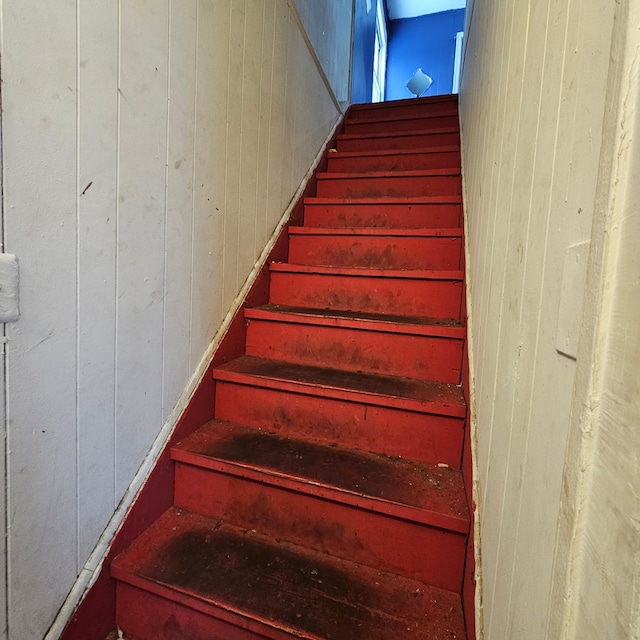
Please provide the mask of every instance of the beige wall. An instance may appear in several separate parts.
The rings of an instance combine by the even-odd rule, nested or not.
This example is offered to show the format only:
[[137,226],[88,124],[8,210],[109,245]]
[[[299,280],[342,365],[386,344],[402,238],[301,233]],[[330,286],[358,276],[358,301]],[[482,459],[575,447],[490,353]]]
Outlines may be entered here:
[[[469,25],[461,98],[461,112],[467,225],[472,374],[475,390],[482,596],[485,637],[493,640],[542,639],[556,640],[557,604],[571,588],[561,550],[573,531],[558,536],[558,525],[576,508],[563,491],[563,476],[574,477],[576,471],[570,458],[565,471],[567,444],[577,427],[571,416],[576,372],[592,366],[591,358],[579,349],[586,272],[594,242],[592,235],[607,93],[606,88],[616,2],[479,0],[469,5]],[[613,638],[612,634],[585,634],[579,638]],[[585,385],[576,387],[576,393],[584,401]]]
[[313,52],[293,3],[286,0],[89,0],[85,2],[21,0],[2,4],[3,196],[5,250],[18,255],[21,267],[21,319],[7,328],[7,398],[8,634],[0,628],[0,637],[25,640],[42,638],[73,585],[69,607],[92,575],[104,547],[96,546],[108,523],[117,526],[121,499],[125,507],[144,472],[145,456],[158,450],[201,371],[217,332],[340,114],[331,86],[342,86],[339,75],[318,65],[348,69],[351,8],[326,16],[327,29],[340,25],[336,59]]
[[606,96],[607,105],[595,210],[584,317],[563,488],[567,508],[562,511],[557,548],[549,636],[568,639],[603,638],[618,640],[640,638],[640,217],[640,166],[638,53],[640,49],[640,3],[634,1],[617,4]]

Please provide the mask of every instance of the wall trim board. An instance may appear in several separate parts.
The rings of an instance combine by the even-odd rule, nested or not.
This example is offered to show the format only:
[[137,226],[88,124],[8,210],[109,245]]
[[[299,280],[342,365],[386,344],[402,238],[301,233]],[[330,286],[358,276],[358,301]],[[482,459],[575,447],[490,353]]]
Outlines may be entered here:
[[243,308],[268,302],[268,266],[271,262],[286,260],[288,247],[288,225],[301,223],[303,215],[303,200],[314,192],[316,183],[315,174],[326,169],[328,150],[335,146],[336,137],[342,128],[344,117],[340,114],[255,264],[242,286],[229,310],[175,406],[144,459],[128,489],[79,575],[43,640],[84,640],[104,637],[115,626],[115,583],[110,577],[108,567],[112,560],[173,503],[173,466],[169,454],[169,448],[213,417],[213,367],[243,354],[245,326]]
[[344,103],[341,105],[337,98],[320,60],[317,55],[306,29],[301,19],[294,0],[287,0],[288,7],[297,25],[305,43],[323,82],[334,105],[340,113],[344,113]]
[[[478,466],[478,455],[476,397],[475,379],[472,373],[475,369],[474,360],[473,317],[473,301],[472,297],[473,283],[471,264],[469,232],[470,226],[467,209],[464,205],[466,198],[465,159],[464,152],[465,144],[462,120],[459,116],[461,160],[462,196],[462,212],[464,224],[464,256],[465,284],[464,299],[466,318],[466,335],[465,366],[463,370],[467,378],[463,387],[467,404],[467,430],[465,447],[469,446],[471,474],[472,478],[470,491],[471,495],[469,502],[472,519],[473,547],[473,567],[475,616],[474,627],[476,640],[483,640],[484,634],[482,587],[482,572],[480,510],[480,492]],[[471,569],[468,564],[465,568],[465,582],[468,578],[467,571]],[[464,101],[464,94],[459,94],[459,102]],[[465,605],[465,618],[470,614]],[[467,628],[472,624],[467,618]]]

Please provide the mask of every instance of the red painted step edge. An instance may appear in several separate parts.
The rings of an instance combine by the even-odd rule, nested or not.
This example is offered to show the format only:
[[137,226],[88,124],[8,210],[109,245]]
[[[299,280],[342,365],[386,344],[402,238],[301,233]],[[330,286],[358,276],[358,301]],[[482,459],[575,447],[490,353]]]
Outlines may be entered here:
[[465,272],[458,270],[395,270],[368,268],[315,266],[311,265],[294,265],[287,263],[272,262],[269,267],[272,272],[290,272],[302,274],[310,274],[335,275],[355,277],[376,277],[392,279],[440,280],[451,281],[462,281]]
[[221,421],[214,421],[172,448],[172,459],[181,462],[310,495],[371,511],[464,534],[468,533],[469,523],[462,482],[458,470],[417,464],[361,452],[350,452],[346,449],[311,443],[310,448],[330,461],[332,457],[341,457],[341,451],[366,464],[369,459],[375,467],[387,467],[387,472],[379,471],[390,478],[396,475],[403,480],[397,482],[396,499],[381,497],[326,482],[314,477],[301,465],[298,474],[292,475],[282,470],[248,461],[226,459],[211,452],[235,436],[252,435],[257,444],[260,439],[295,444],[297,440]]
[[[172,619],[175,636],[199,640],[223,633],[230,640],[264,637],[276,640],[297,637],[321,640],[334,636],[354,624],[349,611],[364,604],[356,592],[361,587],[374,598],[365,600],[367,618],[373,626],[366,631],[366,637],[376,640],[419,638],[423,640],[446,640],[464,637],[459,595],[361,566],[348,561],[328,558],[323,554],[271,539],[178,509],[171,509],[112,564],[112,574],[124,583],[163,599],[155,609],[155,620],[140,615],[142,622],[160,625],[152,631],[165,633],[162,626]],[[289,607],[296,599],[311,604],[325,592],[321,585],[326,582],[330,593],[355,587],[354,596],[341,599],[347,616],[343,621],[323,619],[332,612],[322,608],[298,626],[291,622],[301,617],[286,615],[283,623],[278,623],[279,613],[269,608]],[[299,587],[286,598],[270,602],[269,597],[274,591],[264,579],[268,567],[297,575]],[[181,561],[185,552],[180,548],[191,543],[201,551],[200,565],[192,567],[193,580]],[[181,626],[194,611],[210,615],[216,623],[212,631],[205,618],[200,618],[187,636]],[[234,567],[244,562],[226,584],[222,584],[220,566],[224,572],[225,556]],[[135,609],[124,612],[130,627],[139,624]],[[230,541],[229,553],[216,557],[215,549]],[[140,595],[127,587],[123,606]],[[189,609],[187,616],[181,616],[171,601]],[[221,620],[236,627],[219,628],[216,620]],[[387,615],[387,609],[398,610],[398,619]],[[409,623],[419,620],[424,624],[422,629]],[[208,575],[206,567],[213,563],[215,569]],[[240,583],[246,574],[250,585]],[[149,606],[153,600],[147,598],[144,605]],[[251,588],[254,579],[261,583]],[[337,625],[331,630],[326,623]],[[251,550],[263,548],[257,554]],[[312,581],[317,574],[319,582]],[[249,611],[243,610],[249,602]],[[145,631],[145,626],[135,628]]]
[[[464,417],[467,413],[461,389],[456,384],[423,381],[372,374],[355,374],[330,369],[285,363],[244,356],[217,368],[212,372],[215,379],[242,384],[251,384],[264,387],[281,389],[296,393],[310,394],[348,401],[403,409],[454,417]],[[343,385],[351,379],[356,383],[350,388]],[[390,394],[392,389],[396,390],[397,395]]]
[[384,228],[330,228],[299,226],[293,226],[289,228],[289,235],[316,235],[339,236],[343,235],[350,236],[376,236],[429,238],[430,237],[462,237],[463,233],[461,228],[411,228],[407,229],[393,228],[386,229]]
[[305,324],[316,324],[357,329],[425,336],[442,337],[456,339],[464,339],[466,335],[466,329],[459,323],[425,319],[385,317],[381,315],[368,317],[364,314],[359,314],[355,317],[337,312],[309,309],[291,308],[272,305],[245,309],[245,318],[270,320],[287,316],[293,316],[296,323]]

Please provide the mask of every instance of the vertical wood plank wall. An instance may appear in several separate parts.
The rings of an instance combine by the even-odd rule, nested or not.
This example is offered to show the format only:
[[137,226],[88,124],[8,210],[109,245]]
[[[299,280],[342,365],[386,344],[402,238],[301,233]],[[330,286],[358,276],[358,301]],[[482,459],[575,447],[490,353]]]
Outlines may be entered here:
[[614,3],[583,3],[566,0],[489,0],[470,3],[464,77],[461,92],[461,114],[468,242],[471,331],[471,375],[475,383],[478,478],[482,566],[484,630],[486,640],[556,638],[546,635],[553,604],[551,594],[558,526],[562,509],[573,509],[574,505],[563,503],[563,474],[576,366],[582,364],[556,350],[556,336],[560,311],[573,310],[579,318],[585,289],[577,287],[560,296],[566,247],[590,239],[600,158]]
[[[0,628],[0,639],[29,640],[43,637],[160,430],[167,421],[288,204],[340,115],[339,101],[348,99],[351,2],[305,4],[301,17],[288,0],[89,0],[85,2],[24,0],[2,4],[3,199],[5,250],[18,255],[21,267],[21,319],[8,327],[7,470],[8,633]],[[312,51],[308,43],[322,42],[317,31],[308,37],[302,24],[314,25],[318,19],[331,31],[335,47]]]
[[620,640],[637,637],[640,630],[640,539],[638,528],[640,520],[640,386],[637,382],[640,362],[640,182],[640,139],[638,135],[640,100],[640,83],[637,70],[640,41],[640,5],[635,2],[616,3],[609,73],[606,86],[606,113],[585,299],[585,311],[576,378],[576,390],[584,388],[583,394],[574,393],[572,422],[563,483],[563,503],[577,507],[564,509],[559,529],[551,604],[552,614],[547,637],[564,639],[601,638]]

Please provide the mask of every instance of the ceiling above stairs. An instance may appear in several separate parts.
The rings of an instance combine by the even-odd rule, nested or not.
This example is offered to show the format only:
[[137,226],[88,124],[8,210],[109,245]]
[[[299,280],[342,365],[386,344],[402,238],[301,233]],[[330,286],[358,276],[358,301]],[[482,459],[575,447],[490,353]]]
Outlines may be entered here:
[[386,0],[389,18],[391,20],[413,17],[450,10],[465,8],[466,4],[466,0]]

